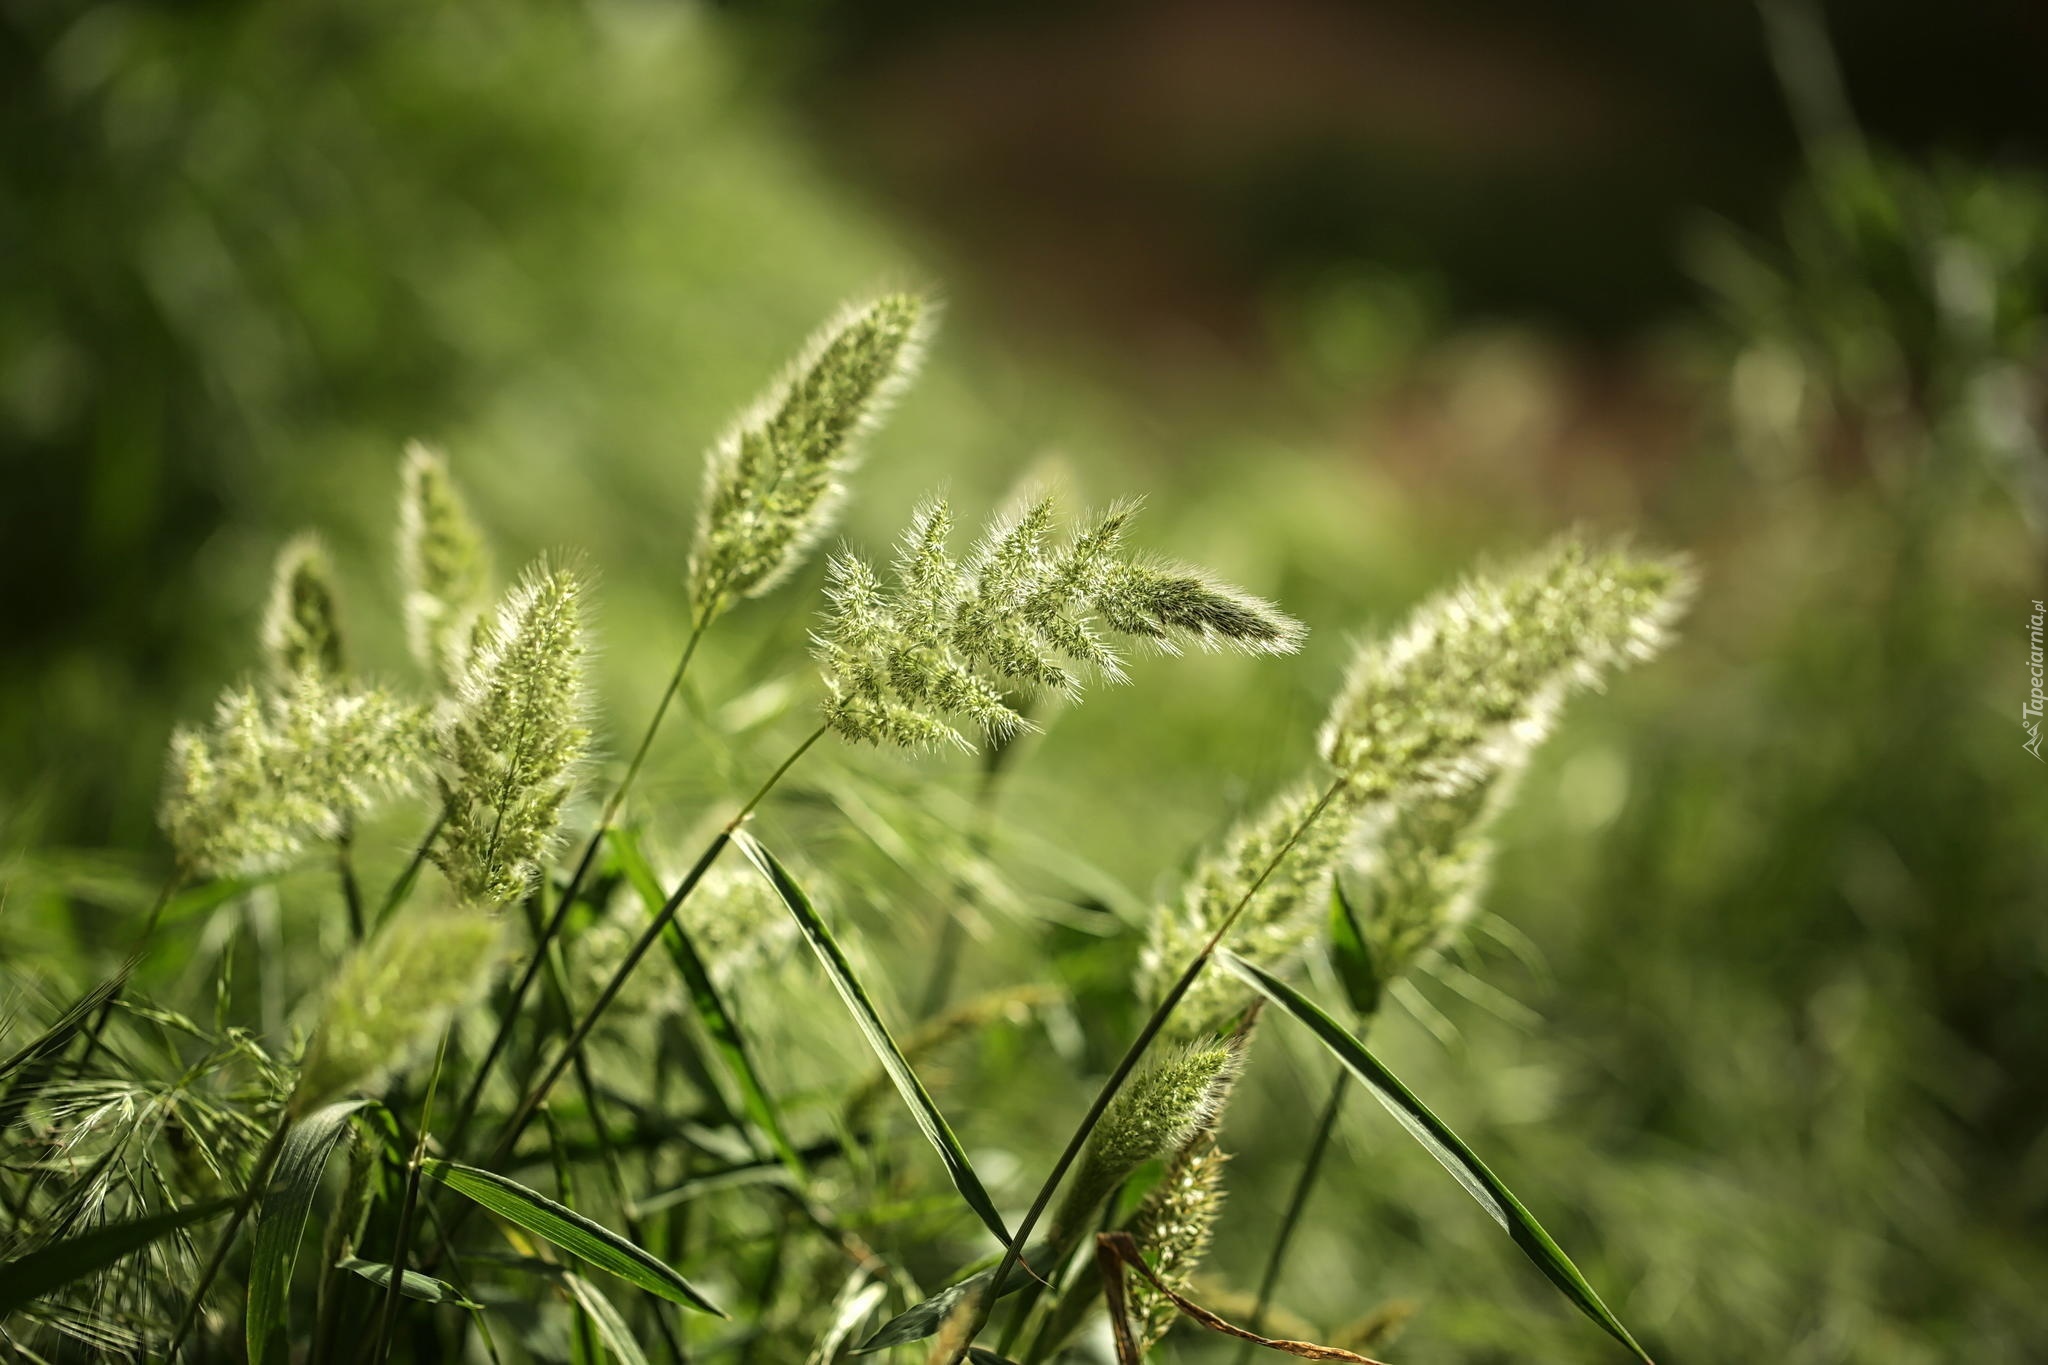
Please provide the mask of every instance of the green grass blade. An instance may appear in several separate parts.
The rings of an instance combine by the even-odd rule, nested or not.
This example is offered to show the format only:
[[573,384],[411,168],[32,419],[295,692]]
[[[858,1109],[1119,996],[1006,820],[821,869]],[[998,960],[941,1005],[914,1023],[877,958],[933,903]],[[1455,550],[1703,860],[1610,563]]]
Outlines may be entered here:
[[1327,1048],[1495,1219],[1539,1269],[1590,1318],[1646,1362],[1650,1359],[1562,1250],[1521,1203],[1462,1140],[1354,1037],[1320,1008],[1287,983],[1228,951],[1221,954],[1221,964],[1317,1035]]
[[439,1180],[496,1215],[545,1240],[564,1251],[664,1299],[723,1317],[727,1315],[671,1267],[629,1240],[561,1204],[499,1174],[452,1162],[432,1158],[423,1164],[425,1175]]
[[238,1196],[227,1197],[101,1227],[49,1244],[14,1260],[0,1264],[0,1317],[108,1266],[175,1231],[205,1221],[228,1211],[238,1202]]
[[1377,1010],[1384,986],[1370,948],[1364,937],[1356,911],[1339,879],[1333,879],[1328,926],[1331,962],[1348,1001],[1360,1019],[1369,1019]]
[[[755,1067],[736,1022],[715,985],[706,966],[677,919],[672,918],[663,930],[663,942],[688,989],[693,1009],[740,1090],[742,1111],[765,1135],[776,1154],[800,1185],[808,1181],[807,1170],[781,1123],[778,1109]],[[667,897],[642,852],[635,832],[615,827],[607,834],[620,868],[651,914],[660,914]]]
[[939,1154],[961,1196],[995,1236],[1007,1246],[1011,1236],[954,1133],[877,1012],[869,996],[811,901],[777,858],[743,830],[734,836],[734,842],[764,875],[793,916],[921,1130]]
[[[403,1272],[400,1283],[400,1294],[426,1303],[443,1304],[469,1309],[479,1309],[483,1306],[468,1299],[450,1284],[420,1272],[409,1269]],[[349,1257],[338,1262],[338,1268],[352,1272],[381,1289],[388,1289],[391,1277],[391,1267],[388,1263],[371,1261],[356,1257]]]
[[[979,1292],[992,1281],[996,1267],[990,1267],[934,1294],[889,1320],[849,1354],[864,1355],[927,1338],[936,1333],[952,1313],[972,1294]],[[1012,1264],[998,1297],[1005,1297],[1034,1281],[1024,1263]],[[1051,1265],[1057,1250],[1048,1242],[1034,1247],[1021,1261],[1030,1263]]]
[[564,1283],[578,1304],[587,1314],[605,1348],[624,1365],[650,1365],[616,1306],[592,1283],[582,1277],[572,1274],[564,1276]]
[[267,1365],[288,1360],[290,1353],[289,1292],[303,1234],[329,1155],[347,1130],[348,1119],[368,1101],[349,1100],[323,1107],[295,1124],[283,1143],[255,1228],[245,1321],[246,1340],[251,1365]]
[[118,996],[128,976],[127,967],[92,988],[70,1004],[50,1026],[0,1063],[0,1083],[8,1086],[4,1097],[0,1097],[0,1133],[11,1129],[50,1080],[54,1063],[94,1016]]

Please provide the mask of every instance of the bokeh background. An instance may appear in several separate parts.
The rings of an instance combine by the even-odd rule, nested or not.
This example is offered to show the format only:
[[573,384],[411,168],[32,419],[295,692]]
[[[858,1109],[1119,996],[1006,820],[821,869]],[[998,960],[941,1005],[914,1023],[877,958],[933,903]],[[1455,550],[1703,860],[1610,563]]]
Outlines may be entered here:
[[[939,288],[949,310],[929,372],[875,448],[845,533],[872,548],[936,485],[977,515],[1028,469],[1053,467],[1084,500],[1147,492],[1145,538],[1276,596],[1317,632],[1298,660],[1147,665],[1141,685],[1060,717],[1017,764],[996,856],[1021,892],[965,950],[963,990],[1052,976],[1083,1028],[1017,1029],[956,1060],[944,1103],[1007,1200],[1024,1197],[1130,1027],[1131,926],[1205,839],[1299,766],[1349,645],[1467,566],[1579,523],[1691,552],[1705,587],[1680,649],[1577,710],[1522,789],[1480,934],[1378,1027],[1378,1043],[1538,1211],[1660,1359],[1880,1363],[2033,1360],[2048,1342],[2048,768],[2023,750],[2029,613],[2048,589],[2046,101],[2048,10],[2021,0],[1831,6],[1294,0],[1076,4],[290,3],[104,4],[0,0],[0,851],[0,952],[59,971],[113,960],[136,895],[164,863],[152,816],[164,736],[246,668],[270,556],[292,530],[317,525],[337,555],[363,656],[403,677],[388,529],[402,441],[445,446],[510,566],[553,546],[581,547],[603,577],[601,688],[614,750],[636,734],[683,633],[680,579],[704,444],[837,299],[895,283]],[[1306,1332],[1413,1310],[1389,1356],[1419,1363],[1613,1358],[1428,1159],[1361,1103],[1343,1134],[1280,1300]],[[1253,1283],[1328,1066],[1271,1031],[1227,1130],[1234,1201],[1205,1282],[1221,1297]],[[801,690],[814,577],[739,616],[697,683],[694,716],[745,734]],[[735,768],[728,740],[669,743],[638,806],[687,830]],[[939,813],[977,780],[970,763],[902,773]],[[919,877],[901,868],[857,912],[877,937]]]

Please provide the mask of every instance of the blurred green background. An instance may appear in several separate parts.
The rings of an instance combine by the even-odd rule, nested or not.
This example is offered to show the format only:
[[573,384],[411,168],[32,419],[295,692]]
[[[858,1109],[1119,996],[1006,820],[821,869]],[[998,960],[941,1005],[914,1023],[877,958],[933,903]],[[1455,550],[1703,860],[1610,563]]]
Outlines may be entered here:
[[[1085,499],[1148,493],[1143,538],[1277,597],[1317,632],[1298,660],[1150,665],[1034,740],[1004,801],[1022,907],[968,947],[965,981],[990,988],[1055,973],[1086,1036],[1063,1056],[1027,1032],[955,1067],[944,1103],[1009,1202],[1023,1198],[1130,1028],[1128,917],[1169,889],[1195,846],[1298,767],[1349,646],[1464,567],[1581,522],[1693,553],[1706,586],[1679,649],[1576,711],[1521,793],[1481,935],[1379,1031],[1389,1056],[1543,1216],[1660,1359],[1918,1363],[2034,1359],[2048,1341],[2048,769],[2022,750],[2030,603],[2047,592],[2042,460],[2048,247],[2040,6],[1864,4],[1829,12],[1841,90],[1795,11],[1700,3],[1403,4],[823,5],[135,4],[0,0],[0,824],[8,863],[0,951],[60,975],[119,952],[125,896],[93,888],[161,867],[152,814],[164,736],[246,668],[270,556],[292,530],[318,525],[337,554],[362,655],[403,677],[388,531],[403,440],[444,445],[509,566],[552,546],[582,547],[602,576],[601,687],[614,751],[636,734],[684,631],[679,583],[704,445],[837,299],[898,282],[939,287],[949,312],[930,370],[872,451],[845,534],[877,547],[933,485],[976,513],[1046,461]],[[1612,1359],[1422,1152],[1359,1103],[1297,1252],[1282,1305],[1322,1332],[1402,1302],[1417,1314],[1387,1355],[1412,1363]],[[1327,1066],[1271,1029],[1226,1131],[1234,1199],[1206,1281],[1222,1295],[1253,1283]],[[799,706],[815,575],[736,617],[697,685],[699,718],[774,715],[755,687],[786,678]],[[637,805],[680,844],[733,762],[721,743],[671,741]],[[976,781],[969,763],[902,771],[936,811]],[[856,918],[887,936],[886,879]]]

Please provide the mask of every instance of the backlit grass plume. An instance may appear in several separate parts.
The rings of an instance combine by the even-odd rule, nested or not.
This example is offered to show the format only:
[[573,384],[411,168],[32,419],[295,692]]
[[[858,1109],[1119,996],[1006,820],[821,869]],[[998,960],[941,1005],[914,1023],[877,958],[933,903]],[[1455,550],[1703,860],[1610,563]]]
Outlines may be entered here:
[[384,1079],[407,1067],[439,1036],[452,1013],[480,990],[495,962],[499,920],[472,908],[409,913],[394,918],[345,960],[333,980],[289,1103],[290,1113],[300,1116],[339,1097],[375,1091]]
[[292,539],[279,554],[260,635],[268,669],[274,681],[283,687],[299,675],[309,673],[337,679],[343,672],[345,659],[331,565],[319,538],[309,533]]
[[332,688],[316,675],[301,674],[282,690],[228,689],[219,702],[212,726],[204,731],[182,727],[173,733],[159,815],[181,867],[188,876],[230,876],[277,870],[289,863],[309,839],[337,837],[350,819],[382,797],[409,787],[419,775],[427,726],[421,709],[378,690],[353,692]]
[[[1208,1251],[1224,1197],[1222,1178],[1229,1156],[1218,1147],[1213,1131],[1197,1133],[1176,1152],[1157,1185],[1147,1195],[1127,1229],[1161,1280],[1177,1292],[1189,1291],[1194,1272]],[[1143,1352],[1157,1345],[1180,1314],[1176,1306],[1139,1277],[1128,1289],[1133,1326]]]
[[1120,657],[1097,628],[1134,637],[1171,652],[1188,643],[1275,655],[1298,648],[1301,626],[1269,604],[1190,568],[1124,557],[1120,545],[1137,504],[1120,503],[1060,545],[1053,545],[1054,513],[1050,499],[1038,499],[991,528],[962,564],[947,549],[953,519],[945,501],[934,499],[919,509],[902,538],[890,579],[853,554],[834,556],[829,567],[829,616],[816,641],[828,689],[826,721],[847,739],[921,747],[945,743],[972,748],[953,721],[1000,740],[1026,724],[1005,698],[1009,688],[1079,696],[1082,668],[1116,680],[1124,676]]
[[492,565],[487,546],[441,454],[415,442],[407,447],[402,464],[398,533],[398,554],[408,643],[418,663],[449,689],[462,674],[476,627],[491,598]]
[[1376,799],[1415,789],[1453,790],[1492,771],[1507,752],[1543,737],[1568,691],[1595,686],[1606,673],[1656,653],[1690,593],[1690,576],[1683,564],[1566,538],[1514,570],[1474,577],[1415,611],[1405,629],[1388,643],[1362,648],[1319,738],[1322,755],[1361,794]]
[[1242,1064],[1243,1035],[1185,1045],[1166,1053],[1133,1078],[1111,1104],[1091,1136],[1053,1226],[1055,1241],[1078,1234],[1099,1202],[1143,1163],[1175,1152],[1215,1124]]
[[525,894],[557,832],[562,807],[590,738],[583,724],[585,646],[581,619],[585,586],[572,568],[543,563],[530,570],[478,634],[476,646],[460,676],[454,704],[446,710],[440,741],[445,818],[432,855],[462,899],[480,905],[502,905]]
[[718,440],[707,456],[705,483],[688,573],[692,609],[701,626],[735,600],[767,591],[786,575],[830,526],[844,497],[843,479],[858,458],[860,440],[875,425],[918,366],[932,310],[928,301],[913,294],[891,294],[843,310],[812,337],[785,375]]

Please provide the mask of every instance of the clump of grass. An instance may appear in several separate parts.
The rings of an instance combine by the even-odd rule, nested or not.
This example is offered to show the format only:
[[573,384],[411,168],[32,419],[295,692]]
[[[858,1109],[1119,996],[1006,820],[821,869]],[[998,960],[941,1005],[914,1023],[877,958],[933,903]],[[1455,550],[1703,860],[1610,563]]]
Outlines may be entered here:
[[[369,1153],[320,1243],[392,1258],[321,1267],[318,1359],[334,1359],[359,1275],[383,1286],[376,1358],[408,1339],[399,1318],[462,1304],[489,1354],[500,1349],[472,1277],[521,1285],[532,1268],[485,1254],[463,1214],[481,1206],[561,1253],[608,1270],[650,1301],[618,1304],[579,1279],[573,1304],[538,1306],[553,1332],[583,1325],[629,1359],[640,1335],[680,1359],[714,1341],[658,1303],[705,1313],[749,1289],[762,1342],[845,1341],[878,1297],[857,1283],[806,1293],[783,1284],[785,1268],[850,1260],[904,1303],[868,1348],[939,1337],[942,1363],[973,1348],[1003,1298],[1029,1283],[998,1343],[1003,1358],[1043,1362],[1092,1310],[1096,1270],[1072,1260],[1090,1230],[1115,1223],[1170,1290],[1136,1289],[1134,1341],[1157,1344],[1220,1223],[1222,1154],[1216,1132],[1246,1053],[1251,986],[1311,1027],[1502,1217],[1535,1222],[1399,1082],[1280,977],[1333,922],[1341,976],[1368,1017],[1379,986],[1420,970],[1457,935],[1486,875],[1489,827],[1517,770],[1566,698],[1659,648],[1687,590],[1678,563],[1570,537],[1524,564],[1476,576],[1418,609],[1399,634],[1362,645],[1322,729],[1318,761],[1201,858],[1175,901],[1150,919],[1134,985],[1149,1014],[1013,1231],[919,1066],[940,1044],[1019,1017],[1060,1023],[1057,993],[1034,982],[944,1011],[958,943],[938,947],[921,1023],[895,1041],[892,995],[861,978],[920,948],[908,932],[892,953],[844,950],[871,922],[823,909],[746,825],[820,739],[939,752],[984,747],[982,818],[1040,699],[1076,700],[1092,682],[1128,681],[1131,651],[1233,650],[1270,660],[1296,653],[1305,628],[1279,608],[1202,570],[1128,548],[1136,501],[1063,526],[1051,498],[1025,497],[956,555],[949,504],[919,506],[885,569],[848,548],[831,557],[813,648],[825,692],[815,724],[728,814],[666,891],[618,815],[692,659],[719,616],[785,580],[830,526],[865,437],[914,370],[931,318],[921,297],[890,294],[840,313],[711,449],[670,686],[573,862],[555,860],[591,750],[587,575],[558,559],[538,562],[493,606],[491,555],[443,459],[413,446],[400,467],[402,626],[435,700],[410,701],[350,674],[332,565],[310,537],[281,554],[263,620],[260,681],[228,689],[212,725],[174,736],[162,812],[191,915],[284,905],[279,891],[208,883],[289,868],[315,840],[334,844],[356,943],[331,974],[306,1048],[254,1046],[264,1083],[189,1111],[240,1113],[243,1130],[207,1172],[207,1193],[234,1213],[212,1238],[191,1293],[154,1293],[130,1315],[133,1341],[155,1344],[166,1308],[178,1314],[172,1348],[211,1341],[237,1231],[286,1171],[290,1212],[259,1220],[260,1289],[247,1309],[249,1340],[271,1352],[290,1310],[300,1223],[314,1216],[325,1156],[346,1138]],[[920,1302],[877,1243],[910,1173],[894,1149],[904,1129],[922,1134],[954,1189],[945,1199],[1003,1244],[997,1263]],[[118,983],[71,1010],[7,1080],[6,1113],[43,1124],[50,1144],[85,1130],[78,1077],[38,1077],[96,1014],[83,1067],[124,1067],[141,1031],[173,1016],[132,1000],[100,1048]],[[417,854],[390,883],[374,933],[360,912],[350,848],[357,818],[433,774]],[[775,1058],[761,1038],[847,1024],[883,1070],[824,1075],[834,1056]],[[830,992],[798,995],[746,969],[772,944],[801,938]],[[59,1248],[82,1203],[0,1178],[42,1243]],[[751,1268],[708,1298],[676,1270],[691,1260]],[[799,861],[853,902],[868,885],[813,849]],[[713,1189],[765,1201],[740,1219],[685,1208]],[[1600,1304],[1559,1252],[1543,1265],[1583,1308]],[[1326,910],[1340,875],[1357,891],[1363,917],[1331,922]],[[419,1339],[460,1354],[467,1327],[422,1319]],[[189,1201],[159,1213],[180,1230],[212,1215]],[[219,1009],[230,1008],[232,945],[220,951]],[[555,1197],[521,1183],[552,1157]],[[737,841],[758,877],[715,865]],[[451,1118],[436,1114],[443,1075],[461,1090]],[[495,993],[496,967],[515,951],[526,963]],[[455,1020],[487,1016],[487,1047]],[[670,971],[636,976],[657,944]],[[423,1094],[415,1064],[440,1041]],[[1045,1243],[1030,1237],[1063,1188]],[[1227,945],[1233,976],[1204,972]],[[892,1093],[912,1122],[883,1121]],[[1315,1151],[1339,1117],[1333,1096]]]

